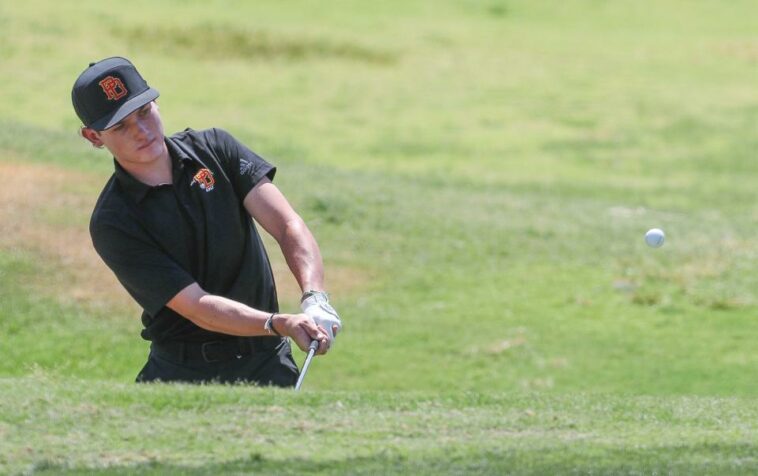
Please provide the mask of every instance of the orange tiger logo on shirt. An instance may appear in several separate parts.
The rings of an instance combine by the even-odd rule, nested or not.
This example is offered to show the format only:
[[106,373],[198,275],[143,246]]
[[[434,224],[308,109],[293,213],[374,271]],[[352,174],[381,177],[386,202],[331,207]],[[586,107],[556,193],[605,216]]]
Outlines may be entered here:
[[203,168],[197,172],[193,178],[191,185],[198,184],[200,188],[208,192],[212,191],[215,184],[215,180],[212,174],[208,168]]

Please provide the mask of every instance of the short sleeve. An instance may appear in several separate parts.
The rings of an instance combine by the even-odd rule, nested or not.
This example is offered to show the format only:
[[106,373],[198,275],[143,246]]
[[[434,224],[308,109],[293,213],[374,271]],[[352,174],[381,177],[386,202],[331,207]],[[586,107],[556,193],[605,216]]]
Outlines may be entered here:
[[215,128],[211,130],[215,144],[215,149],[219,161],[227,172],[237,194],[240,200],[244,199],[260,180],[266,177],[273,181],[276,171],[275,167],[238,141],[230,134],[224,130]]
[[112,225],[105,224],[91,227],[90,231],[95,249],[127,291],[149,315],[154,316],[177,294],[195,281],[190,274],[183,269],[155,244],[144,238],[130,233]]

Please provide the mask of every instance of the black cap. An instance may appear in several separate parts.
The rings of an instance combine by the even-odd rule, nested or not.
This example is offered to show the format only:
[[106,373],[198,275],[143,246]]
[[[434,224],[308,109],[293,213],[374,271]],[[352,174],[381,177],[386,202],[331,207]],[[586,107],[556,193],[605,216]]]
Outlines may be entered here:
[[72,89],[72,100],[75,111],[85,126],[100,131],[110,128],[134,111],[156,99],[159,95],[157,90],[150,88],[131,62],[124,58],[118,57],[111,57],[95,63],[90,63],[89,67],[80,74]]

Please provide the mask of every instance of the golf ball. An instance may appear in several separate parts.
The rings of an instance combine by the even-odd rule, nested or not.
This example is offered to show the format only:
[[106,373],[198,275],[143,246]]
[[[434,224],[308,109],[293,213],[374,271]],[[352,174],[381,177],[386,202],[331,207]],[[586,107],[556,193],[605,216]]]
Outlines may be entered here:
[[645,242],[651,247],[657,248],[663,245],[665,239],[665,235],[662,230],[657,228],[653,228],[648,231],[645,235]]

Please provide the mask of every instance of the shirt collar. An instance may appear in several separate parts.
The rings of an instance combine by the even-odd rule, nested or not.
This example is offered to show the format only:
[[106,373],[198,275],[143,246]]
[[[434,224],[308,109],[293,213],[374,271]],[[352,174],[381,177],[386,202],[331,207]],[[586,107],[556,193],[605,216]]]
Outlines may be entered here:
[[139,181],[127,172],[118,162],[114,157],[115,175],[116,179],[126,194],[133,198],[136,203],[138,203],[142,201],[151,187],[150,186]]
[[[138,180],[128,173],[114,158],[115,176],[122,188],[128,195],[134,199],[135,203],[140,203],[145,197],[152,187]],[[168,138],[164,137],[172,164],[172,169],[175,180],[182,166],[184,161],[192,160],[190,156],[173,144]]]
[[166,137],[165,140],[169,153],[171,156],[181,160],[182,161],[189,160],[193,160],[186,152],[186,151],[179,147],[172,138]]

